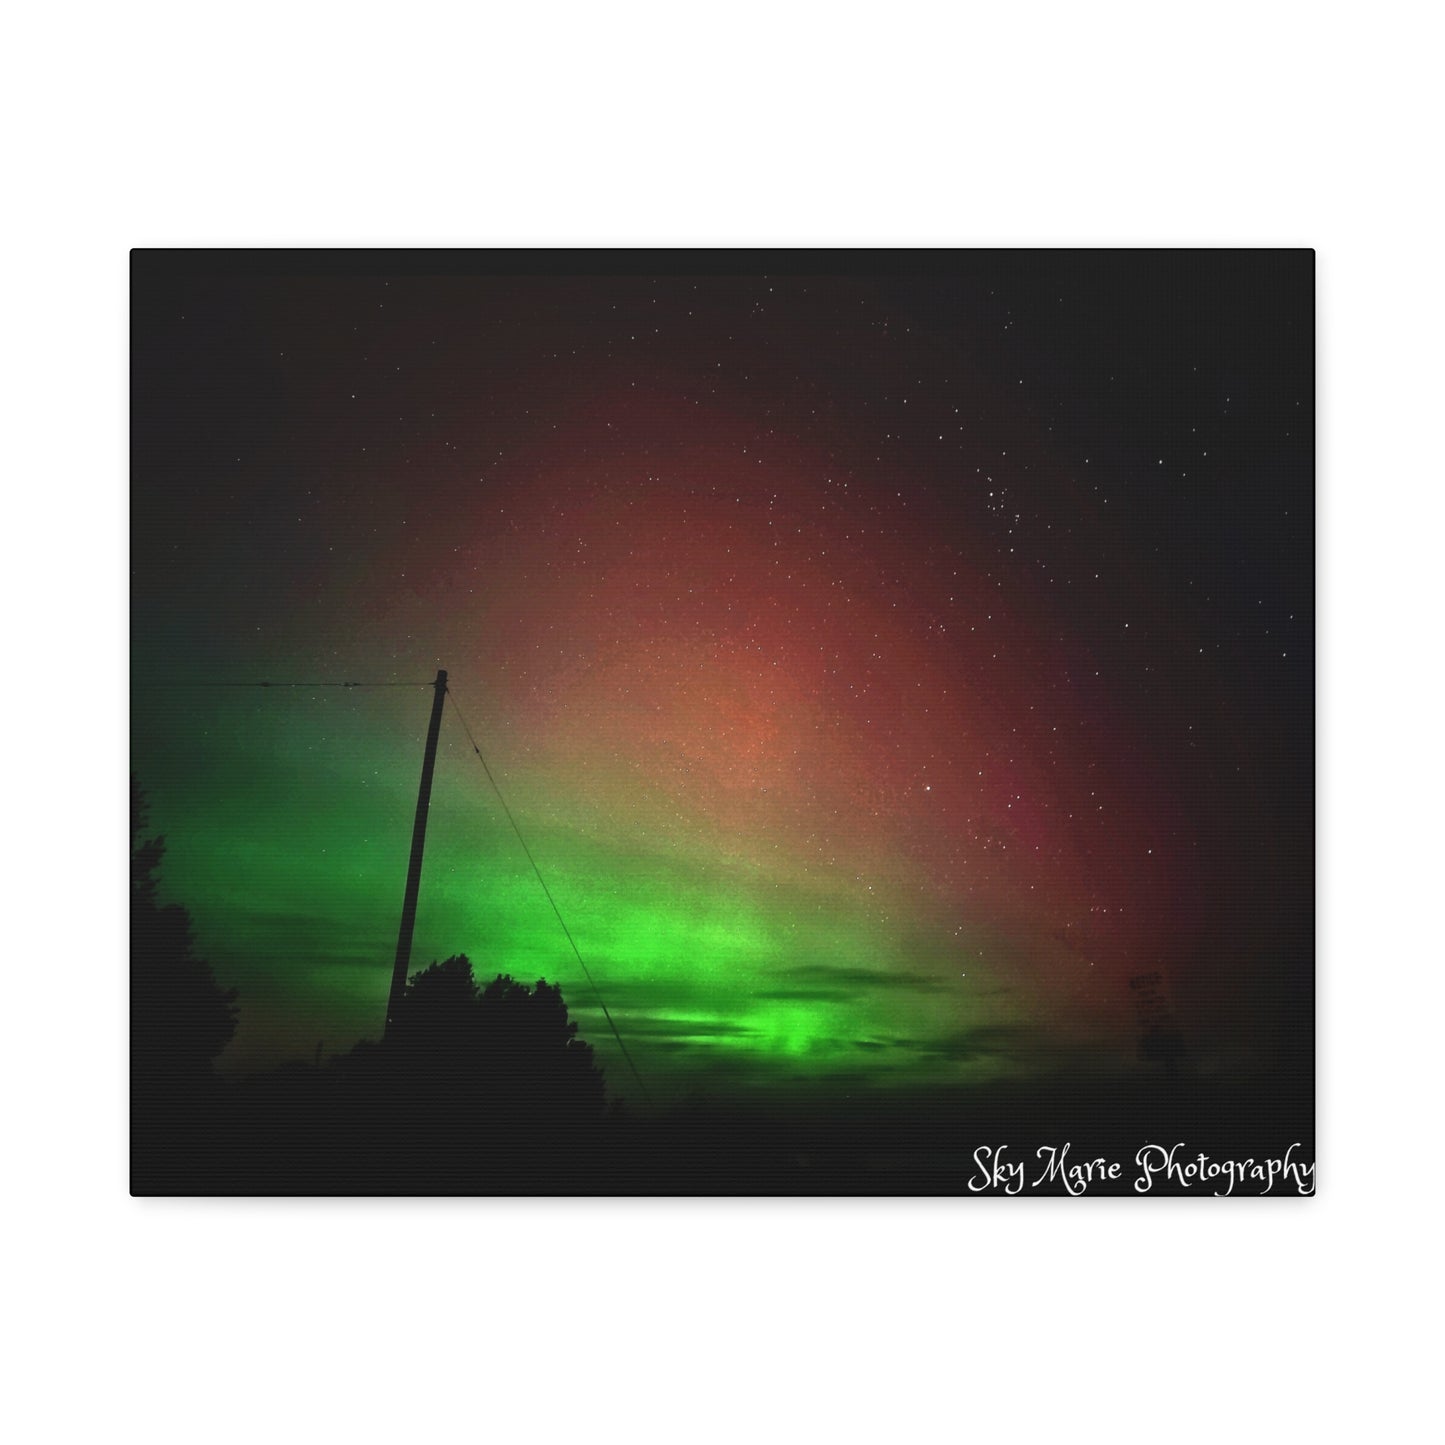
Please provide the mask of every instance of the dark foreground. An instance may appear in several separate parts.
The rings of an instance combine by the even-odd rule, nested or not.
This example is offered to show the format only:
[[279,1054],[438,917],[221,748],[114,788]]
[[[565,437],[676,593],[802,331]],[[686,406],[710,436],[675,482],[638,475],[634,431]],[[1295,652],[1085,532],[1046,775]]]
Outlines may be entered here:
[[180,1097],[133,1096],[132,1193],[138,1195],[304,1196],[557,1195],[588,1196],[761,1196],[1158,1197],[1164,1195],[1293,1198],[1313,1192],[1315,1145],[1312,1087],[1278,1078],[1220,1081],[1163,1075],[911,1094],[892,1092],[828,1100],[776,1094],[728,1105],[698,1100],[652,1117],[633,1117],[618,1109],[583,1118],[534,1101],[484,1099],[438,1087],[420,1091],[380,1078],[349,1080],[328,1070],[296,1066],[238,1085],[215,1081]]

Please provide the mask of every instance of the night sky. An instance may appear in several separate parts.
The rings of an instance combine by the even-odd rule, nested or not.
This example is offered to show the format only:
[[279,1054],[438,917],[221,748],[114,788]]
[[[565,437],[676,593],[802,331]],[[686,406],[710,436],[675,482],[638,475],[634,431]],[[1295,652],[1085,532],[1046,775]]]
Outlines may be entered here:
[[[240,989],[241,1026],[219,1067],[241,1073],[381,1033],[433,680],[441,667],[651,1092],[659,1100],[787,1085],[832,1092],[1142,1070],[1133,977],[1157,970],[1195,1071],[1238,1078],[1308,1068],[1313,1033],[1314,255],[1309,252],[134,253],[131,541],[132,764],[167,843],[163,896],[186,904],[217,978]],[[616,1094],[634,1088],[590,989],[450,704],[442,728],[412,967],[465,951],[478,972],[559,981]],[[259,681],[388,686],[254,688]]]

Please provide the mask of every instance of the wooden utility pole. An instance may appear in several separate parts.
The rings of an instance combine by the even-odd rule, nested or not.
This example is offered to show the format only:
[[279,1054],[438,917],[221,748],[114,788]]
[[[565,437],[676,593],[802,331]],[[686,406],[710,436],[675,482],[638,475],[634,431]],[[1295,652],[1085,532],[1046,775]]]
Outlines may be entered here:
[[447,675],[446,670],[438,670],[434,685],[435,693],[426,742],[413,834],[410,859],[393,972],[388,1001],[384,1036],[390,1033],[403,1000],[408,974],[437,744],[446,689]]

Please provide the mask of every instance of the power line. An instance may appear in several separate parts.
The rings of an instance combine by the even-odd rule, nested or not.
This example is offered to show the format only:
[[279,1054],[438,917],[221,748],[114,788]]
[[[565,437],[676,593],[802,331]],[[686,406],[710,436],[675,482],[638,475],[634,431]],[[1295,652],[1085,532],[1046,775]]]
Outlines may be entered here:
[[556,917],[589,984],[624,1057],[645,1098],[651,1104],[651,1096],[588,968],[512,813],[454,697],[448,688],[447,696],[483,769]]
[[330,681],[308,682],[285,681],[275,682],[267,680],[236,682],[157,681],[143,680],[146,686],[190,688],[233,688],[249,687],[272,688],[343,688],[347,689],[381,687],[433,687],[434,682],[358,681]]

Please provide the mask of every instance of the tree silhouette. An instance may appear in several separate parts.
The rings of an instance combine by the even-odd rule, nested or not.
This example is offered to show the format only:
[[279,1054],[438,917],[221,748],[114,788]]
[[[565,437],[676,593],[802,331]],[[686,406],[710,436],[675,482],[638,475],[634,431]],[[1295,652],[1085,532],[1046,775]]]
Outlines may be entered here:
[[134,775],[131,780],[131,854],[130,871],[131,959],[131,1057],[133,1086],[170,1090],[210,1074],[212,1061],[232,1038],[237,1026],[236,991],[220,988],[208,964],[196,955],[189,912],[178,905],[159,906],[157,873],[165,853],[164,837],[147,838],[148,808]]
[[493,1121],[560,1122],[596,1119],[604,1107],[604,1084],[590,1045],[577,1037],[577,1024],[570,1020],[560,987],[540,980],[532,987],[500,973],[483,988],[477,985],[467,956],[455,955],[412,976],[387,1046],[409,1077],[475,1093]]

